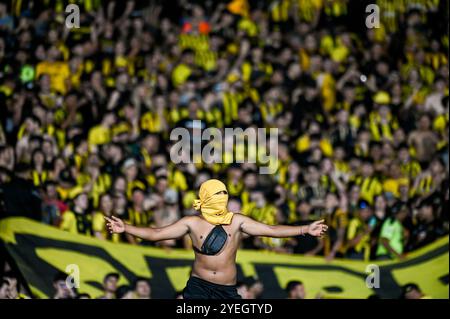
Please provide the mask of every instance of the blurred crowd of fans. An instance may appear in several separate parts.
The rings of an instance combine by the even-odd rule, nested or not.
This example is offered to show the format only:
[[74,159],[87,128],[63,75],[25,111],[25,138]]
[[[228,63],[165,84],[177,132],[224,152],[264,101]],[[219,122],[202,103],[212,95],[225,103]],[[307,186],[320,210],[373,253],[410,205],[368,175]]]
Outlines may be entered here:
[[[242,247],[323,256],[329,260],[340,257],[368,260],[402,258],[408,252],[423,246],[448,233],[448,113],[448,1],[430,0],[377,0],[380,10],[380,28],[366,28],[365,1],[291,0],[252,2],[243,0],[223,1],[179,1],[163,6],[163,2],[80,0],[80,28],[66,28],[65,1],[14,1],[0,4],[0,216],[27,216],[68,231],[115,242],[172,247],[191,247],[188,238],[153,244],[106,232],[103,215],[119,217],[134,225],[160,227],[170,224],[183,216],[193,214],[192,203],[202,182],[214,176],[226,182],[230,197],[229,208],[269,224],[304,224],[323,217],[331,228],[326,238],[246,239]],[[170,159],[170,132],[175,126],[193,130],[193,120],[201,120],[202,128],[278,128],[278,156],[274,174],[260,175],[257,164],[200,163],[174,164]]]

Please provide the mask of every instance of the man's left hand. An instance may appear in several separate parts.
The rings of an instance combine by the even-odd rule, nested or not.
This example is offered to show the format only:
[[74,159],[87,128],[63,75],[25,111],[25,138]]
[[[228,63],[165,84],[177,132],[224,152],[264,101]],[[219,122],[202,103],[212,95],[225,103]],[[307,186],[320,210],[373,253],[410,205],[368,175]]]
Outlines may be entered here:
[[324,224],[324,220],[322,219],[323,220],[316,221],[309,225],[307,233],[313,236],[320,237],[324,235],[328,228],[328,226]]

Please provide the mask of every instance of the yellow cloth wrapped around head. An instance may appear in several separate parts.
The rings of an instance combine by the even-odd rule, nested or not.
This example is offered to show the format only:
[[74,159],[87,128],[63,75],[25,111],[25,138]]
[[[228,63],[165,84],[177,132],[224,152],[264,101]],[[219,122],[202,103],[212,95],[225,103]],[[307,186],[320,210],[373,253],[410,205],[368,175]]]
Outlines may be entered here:
[[[228,197],[228,193],[225,184],[220,181],[216,179],[211,179],[201,184],[199,192],[199,199],[195,199],[193,206],[196,210],[200,210],[203,217],[210,223],[215,225],[226,224],[230,224],[233,216],[233,214],[227,210]],[[217,194],[221,192],[227,192],[225,193]]]

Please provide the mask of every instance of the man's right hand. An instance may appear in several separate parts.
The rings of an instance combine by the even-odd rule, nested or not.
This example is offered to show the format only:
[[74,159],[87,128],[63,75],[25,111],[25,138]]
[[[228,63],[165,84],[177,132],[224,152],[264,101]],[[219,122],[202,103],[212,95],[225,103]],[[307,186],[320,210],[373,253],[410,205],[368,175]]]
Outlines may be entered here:
[[105,220],[106,218],[107,223],[106,225],[110,233],[123,233],[125,230],[125,226],[124,222],[120,219],[114,216],[111,217],[111,218],[104,216]]

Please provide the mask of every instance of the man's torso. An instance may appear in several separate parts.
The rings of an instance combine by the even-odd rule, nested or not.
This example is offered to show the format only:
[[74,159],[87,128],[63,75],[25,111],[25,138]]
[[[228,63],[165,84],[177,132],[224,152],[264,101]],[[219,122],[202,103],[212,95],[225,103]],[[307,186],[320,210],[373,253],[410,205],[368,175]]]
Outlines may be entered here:
[[[224,285],[234,285],[236,282],[236,253],[241,241],[243,235],[240,229],[240,214],[234,214],[231,224],[222,226],[227,235],[227,239],[222,249],[216,255],[210,256],[195,252],[195,259],[192,271],[192,275],[213,283]],[[193,246],[200,250],[206,238],[215,226],[209,223],[200,216],[193,216],[189,233]]]

